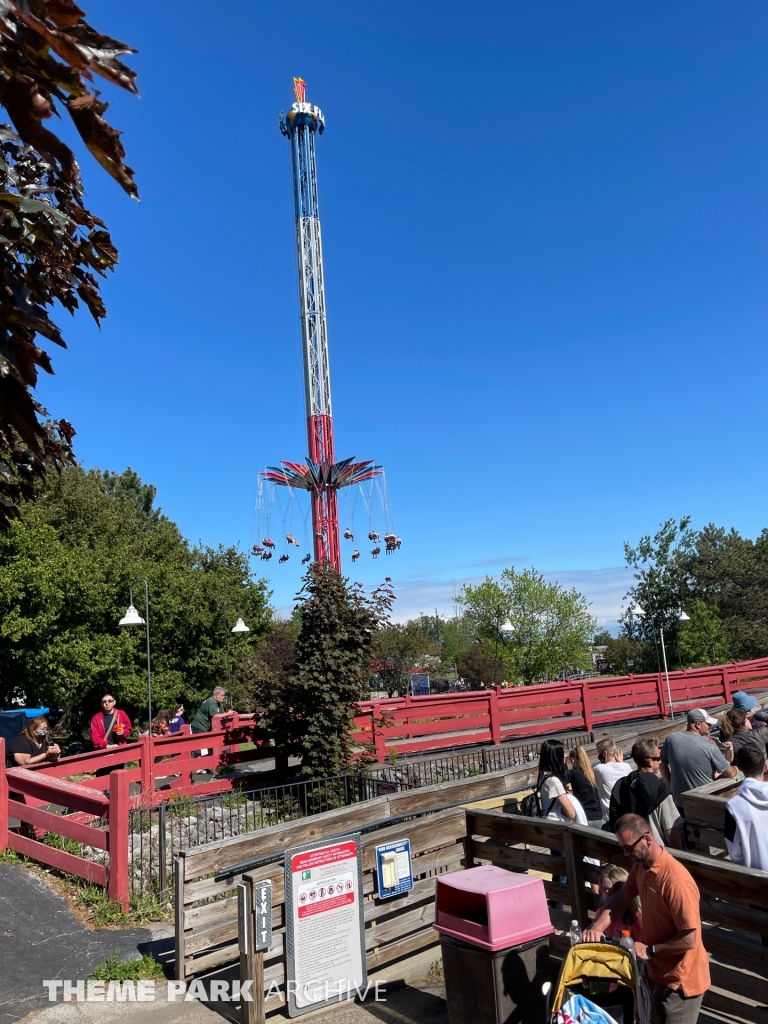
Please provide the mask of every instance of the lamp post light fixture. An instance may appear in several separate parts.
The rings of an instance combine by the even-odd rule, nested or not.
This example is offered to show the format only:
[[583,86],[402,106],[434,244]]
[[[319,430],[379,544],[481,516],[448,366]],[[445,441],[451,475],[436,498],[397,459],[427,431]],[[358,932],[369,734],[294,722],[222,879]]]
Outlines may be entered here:
[[[235,605],[226,605],[221,608],[221,613],[224,623],[225,645],[225,659],[227,676],[228,690],[230,701],[230,710],[233,710],[233,699],[231,683],[231,673],[228,646],[228,642],[229,634],[245,634],[250,632],[250,630],[239,613],[240,611],[239,607]],[[235,608],[238,612],[238,617],[233,627],[229,628],[226,612],[228,608]]]
[[[674,712],[665,646],[663,626],[658,629],[661,645],[664,669],[667,687],[671,721],[674,722]],[[636,602],[629,610],[631,615],[641,618],[646,615],[645,610]],[[680,609],[677,617],[680,622],[690,621],[690,617],[686,614],[684,610]]]
[[[140,578],[130,585],[129,592],[129,606],[118,625],[124,627],[145,626],[146,634],[147,666],[148,700],[148,715],[151,739],[152,733],[152,698],[151,675],[150,640],[149,629],[149,591],[146,579]],[[133,603],[133,587],[142,582],[145,590],[145,618],[141,617]]]

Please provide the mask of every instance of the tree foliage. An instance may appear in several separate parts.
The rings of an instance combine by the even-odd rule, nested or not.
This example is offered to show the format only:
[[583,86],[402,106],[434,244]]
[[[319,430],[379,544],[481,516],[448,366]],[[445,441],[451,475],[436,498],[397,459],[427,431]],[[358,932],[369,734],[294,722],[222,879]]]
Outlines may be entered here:
[[424,667],[425,658],[434,657],[439,653],[439,645],[425,633],[419,620],[411,620],[403,624],[389,624],[380,629],[375,637],[373,648],[374,663],[381,688],[385,689],[390,696],[397,690],[400,694],[409,692],[410,682],[409,670],[419,667]]
[[44,478],[48,470],[72,464],[72,426],[65,420],[51,422],[33,394],[39,371],[53,372],[50,357],[38,344],[38,336],[64,347],[64,339],[48,312],[58,302],[72,314],[83,303],[97,323],[107,314],[99,293],[99,279],[117,263],[117,252],[103,222],[86,208],[77,160],[72,150],[42,122],[64,109],[89,151],[128,194],[137,196],[132,170],[125,165],[120,135],[103,117],[108,105],[94,87],[94,74],[135,94],[135,73],[119,59],[133,49],[93,29],[73,0],[0,0],[0,100],[16,130],[0,124],[0,530],[19,515],[20,503],[36,496],[35,482]]
[[587,649],[595,630],[596,621],[590,613],[586,599],[574,589],[566,590],[556,583],[547,583],[542,574],[531,568],[519,573],[513,568],[504,569],[498,582],[488,577],[481,585],[465,587],[462,602],[477,639],[481,640],[495,663],[503,662],[509,680],[529,683],[549,679],[561,672],[591,667],[591,660]]
[[497,652],[482,641],[477,641],[465,649],[460,655],[457,662],[458,674],[473,687],[487,687],[502,683],[506,676],[506,658],[499,659]]
[[[144,484],[130,468],[121,474],[71,467],[42,487],[37,501],[24,507],[22,515],[0,539],[0,700],[6,708],[13,700],[71,709],[77,722],[94,714],[101,693],[110,689],[131,714],[145,714],[147,687],[144,631],[119,629],[118,622],[127,607],[129,585],[141,576],[148,580],[150,591],[150,628],[154,707],[182,700],[190,709],[210,693],[215,684],[226,683],[222,606],[235,603],[252,631],[243,638],[230,638],[230,656],[234,666],[269,628],[270,613],[265,582],[251,579],[247,554],[235,548],[191,547],[175,524],[154,506],[155,488]],[[143,615],[143,589],[134,592],[134,600]]]
[[[625,612],[621,620],[624,635],[643,644],[644,668],[656,671],[659,665],[655,647],[661,627],[664,631],[668,658],[675,667],[710,664],[731,660],[747,660],[768,655],[768,530],[764,530],[755,541],[711,524],[698,531],[691,528],[689,517],[678,521],[671,519],[662,524],[655,535],[643,537],[635,548],[625,543],[625,559],[635,570],[635,583],[626,596],[629,601],[639,603],[647,613],[642,619]],[[685,611],[691,622],[680,622],[680,611]]]
[[359,584],[352,585],[330,566],[315,563],[308,567],[297,600],[300,624],[291,655],[283,644],[284,657],[275,658],[270,669],[264,656],[255,672],[264,674],[267,667],[275,685],[270,688],[267,678],[258,685],[264,701],[266,723],[282,750],[301,756],[303,775],[318,778],[331,776],[352,766],[353,761],[349,738],[358,702],[365,694],[376,634],[389,620],[393,594],[388,582],[367,595]]
[[[657,652],[659,630],[663,629],[668,654],[677,651],[680,624],[679,617],[689,597],[691,584],[690,557],[694,547],[695,531],[690,528],[690,517],[684,517],[678,521],[671,519],[665,521],[653,537],[646,535],[641,538],[636,547],[624,544],[625,561],[634,571],[635,584],[631,587],[625,598],[630,604],[620,619],[625,636],[642,644],[642,669],[653,672],[660,668]],[[641,616],[631,614],[633,605],[639,605],[645,614]]]

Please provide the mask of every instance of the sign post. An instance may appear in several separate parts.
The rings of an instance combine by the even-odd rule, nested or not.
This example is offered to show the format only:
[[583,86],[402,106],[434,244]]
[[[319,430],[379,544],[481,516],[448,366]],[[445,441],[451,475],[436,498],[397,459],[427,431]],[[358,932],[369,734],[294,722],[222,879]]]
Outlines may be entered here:
[[[254,979],[253,917],[251,911],[251,886],[245,882],[237,885],[238,915],[238,941],[240,957],[240,977],[241,989],[246,982]],[[242,1024],[262,1024],[254,1014],[254,1003],[248,1000],[241,1000],[241,1014]]]
[[253,883],[254,905],[254,962],[253,985],[254,1024],[265,1024],[266,1018],[264,992],[264,952],[269,949],[272,943],[272,884],[270,879]]
[[362,889],[362,868],[359,832],[330,841],[319,842],[285,851],[286,893],[286,950],[288,1009],[292,1017],[339,1002],[367,986]]

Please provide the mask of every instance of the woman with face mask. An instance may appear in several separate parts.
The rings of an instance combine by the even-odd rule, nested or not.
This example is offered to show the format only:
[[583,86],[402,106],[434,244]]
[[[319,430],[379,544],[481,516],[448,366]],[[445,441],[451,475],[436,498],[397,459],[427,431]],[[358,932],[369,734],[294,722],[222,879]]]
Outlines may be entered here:
[[58,744],[48,742],[48,723],[44,717],[35,717],[28,722],[23,732],[8,743],[6,767],[30,767],[46,763],[54,763],[58,760],[60,749]]

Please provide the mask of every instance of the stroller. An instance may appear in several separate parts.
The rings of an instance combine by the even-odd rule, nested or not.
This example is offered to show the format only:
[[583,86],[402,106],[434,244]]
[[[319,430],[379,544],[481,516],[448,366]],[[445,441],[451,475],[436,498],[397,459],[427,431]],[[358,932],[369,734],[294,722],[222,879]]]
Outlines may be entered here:
[[643,1024],[650,1024],[652,1013],[652,1000],[646,979],[644,961],[639,961],[615,940],[605,940],[599,943],[579,943],[571,947],[561,969],[552,1005],[552,1024]]

